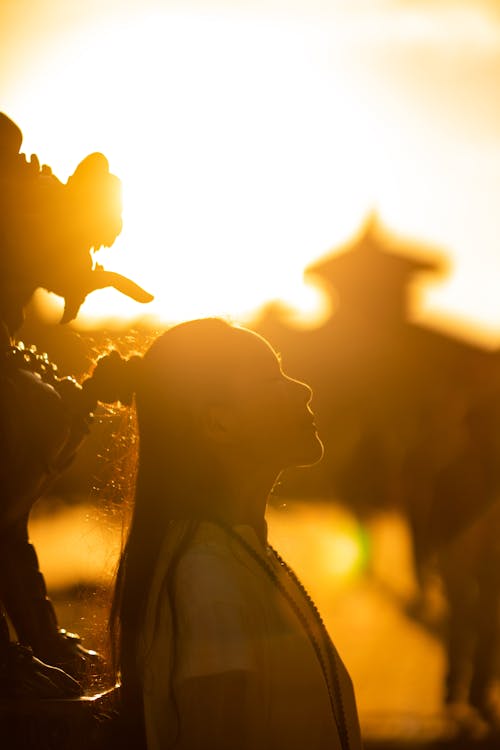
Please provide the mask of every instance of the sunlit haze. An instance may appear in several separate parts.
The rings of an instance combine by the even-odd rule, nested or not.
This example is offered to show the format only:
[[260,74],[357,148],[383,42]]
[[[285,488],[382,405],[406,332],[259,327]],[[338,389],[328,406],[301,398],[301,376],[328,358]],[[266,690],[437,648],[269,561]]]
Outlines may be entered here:
[[111,291],[95,292],[84,304],[77,323],[92,324],[104,317],[132,318],[146,314],[166,322],[213,313],[244,319],[269,300],[280,299],[311,320],[325,312],[319,291],[303,284],[303,270],[309,263],[350,239],[373,208],[389,230],[450,255],[452,276],[426,288],[420,307],[422,317],[467,321],[488,334],[500,333],[500,105],[497,86],[500,69],[500,21],[483,2],[430,4],[393,2],[347,3],[292,2],[286,13],[280,3],[91,3],[79,12],[77,4],[46,0],[42,22],[23,13],[27,3],[5,3],[1,36],[10,39],[3,51],[1,108],[20,125],[24,134],[23,152],[35,152],[64,181],[87,152],[101,150],[123,183],[124,230],[113,247],[96,255],[105,267],[128,275],[156,296],[147,309]]

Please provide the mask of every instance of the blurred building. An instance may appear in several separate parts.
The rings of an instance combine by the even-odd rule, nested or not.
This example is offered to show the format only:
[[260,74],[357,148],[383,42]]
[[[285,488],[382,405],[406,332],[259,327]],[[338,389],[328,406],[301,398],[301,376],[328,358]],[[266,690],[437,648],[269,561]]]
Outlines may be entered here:
[[[275,306],[265,309],[255,327],[280,350],[287,370],[313,385],[313,406],[325,448],[325,460],[312,470],[291,472],[283,480],[281,492],[286,495],[311,495],[340,499],[362,515],[381,508],[398,507],[407,511],[416,533],[425,528],[424,545],[451,532],[474,515],[490,500],[497,449],[495,410],[496,358],[490,351],[411,320],[410,311],[414,280],[422,275],[442,273],[446,259],[411,242],[396,240],[372,216],[352,242],[307,268],[306,275],[317,280],[332,298],[334,313],[318,330],[298,330],[288,326],[284,313]],[[444,483],[453,485],[453,513],[442,498],[436,508],[435,486]]]
[[445,259],[411,242],[397,240],[383,230],[373,215],[353,241],[309,267],[306,272],[326,289],[336,310],[322,327],[307,332],[287,326],[285,313],[274,305],[264,311],[256,327],[282,354],[286,371],[311,383],[318,429],[325,446],[324,460],[304,473],[297,469],[285,475],[277,492],[286,497],[328,497],[349,506],[361,519],[384,509],[396,509],[405,515],[411,532],[416,576],[424,593],[430,563],[440,573],[449,606],[446,645],[448,669],[443,693],[447,701],[467,701],[489,718],[492,688],[499,675],[500,635],[500,505],[497,501],[500,448],[499,354],[412,320],[410,311],[414,279],[443,271]]

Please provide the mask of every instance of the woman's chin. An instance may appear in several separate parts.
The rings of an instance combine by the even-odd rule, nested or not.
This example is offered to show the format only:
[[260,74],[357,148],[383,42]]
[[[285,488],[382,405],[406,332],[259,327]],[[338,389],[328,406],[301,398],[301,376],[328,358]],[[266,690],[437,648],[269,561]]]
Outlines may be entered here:
[[314,466],[316,464],[320,462],[324,454],[324,447],[322,442],[317,433],[315,432],[311,435],[311,439],[301,446],[301,450],[298,454],[296,460],[290,465],[298,468]]

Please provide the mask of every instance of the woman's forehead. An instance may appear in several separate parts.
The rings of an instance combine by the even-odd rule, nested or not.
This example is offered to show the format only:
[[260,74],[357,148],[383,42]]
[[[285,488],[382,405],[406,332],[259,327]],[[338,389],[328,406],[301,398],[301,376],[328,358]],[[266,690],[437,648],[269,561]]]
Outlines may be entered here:
[[239,345],[237,348],[236,354],[243,357],[247,362],[254,362],[257,366],[258,364],[267,365],[265,364],[275,365],[280,362],[280,357],[269,342],[257,333],[248,329],[238,329],[238,333],[241,334],[239,338]]

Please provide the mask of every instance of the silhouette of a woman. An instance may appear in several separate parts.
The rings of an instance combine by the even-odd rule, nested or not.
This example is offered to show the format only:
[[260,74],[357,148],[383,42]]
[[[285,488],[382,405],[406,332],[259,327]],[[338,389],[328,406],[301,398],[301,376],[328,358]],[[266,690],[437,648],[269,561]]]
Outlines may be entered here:
[[356,750],[361,744],[352,684],[313,603],[293,572],[268,544],[265,512],[267,499],[279,474],[288,467],[315,464],[324,452],[309,407],[310,387],[285,375],[273,348],[259,335],[217,319],[201,319],[174,326],[157,339],[143,357],[124,362],[116,355],[100,360],[91,382],[100,400],[126,400],[128,390],[135,393],[139,435],[139,459],[134,510],[127,542],[120,563],[112,615],[117,664],[121,677],[122,707],[130,746],[161,750],[174,747],[186,750],[285,750],[300,749]]

